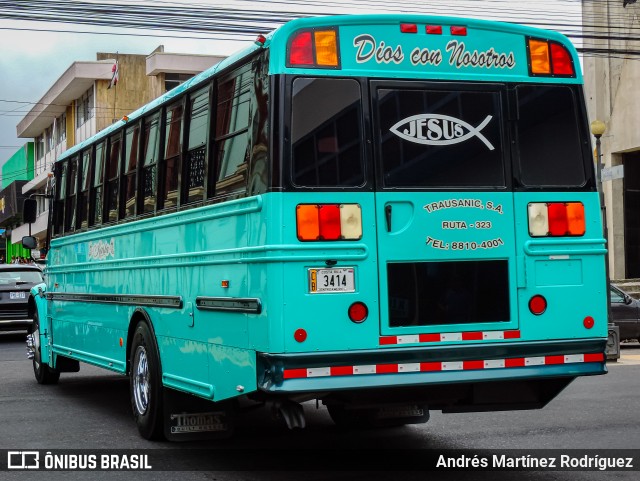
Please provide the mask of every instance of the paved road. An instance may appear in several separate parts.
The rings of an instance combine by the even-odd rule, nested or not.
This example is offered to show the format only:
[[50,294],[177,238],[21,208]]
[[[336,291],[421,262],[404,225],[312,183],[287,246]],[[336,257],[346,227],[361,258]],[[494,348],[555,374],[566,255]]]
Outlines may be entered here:
[[[248,414],[240,423],[235,437],[223,443],[151,443],[140,438],[131,416],[129,404],[128,379],[84,364],[80,373],[63,375],[58,386],[41,386],[36,383],[24,352],[23,334],[0,333],[0,449],[143,449],[156,448],[178,450],[186,456],[191,449],[204,447],[213,453],[222,447],[242,450],[249,456],[255,449],[278,448],[278,455],[282,457],[283,472],[254,470],[243,472],[208,472],[100,473],[100,479],[149,479],[220,480],[322,479],[328,479],[328,472],[316,472],[311,466],[303,472],[285,470],[297,449],[320,450],[329,448],[340,451],[355,448],[364,448],[364,456],[373,463],[384,456],[383,448],[444,450],[453,449],[610,449],[640,448],[640,401],[638,382],[640,375],[640,346],[636,343],[623,345],[621,361],[609,364],[610,372],[605,376],[578,379],[544,409],[536,411],[444,415],[435,411],[427,424],[400,428],[347,433],[334,427],[325,409],[312,403],[305,404],[308,426],[304,431],[291,432],[261,408]],[[483,473],[397,473],[360,471],[332,473],[331,478],[355,480],[390,479],[471,479],[523,479],[527,480],[640,479],[640,473],[565,472]],[[48,480],[97,479],[78,472],[62,473],[47,473]],[[42,479],[42,473],[0,473],[1,479]]]

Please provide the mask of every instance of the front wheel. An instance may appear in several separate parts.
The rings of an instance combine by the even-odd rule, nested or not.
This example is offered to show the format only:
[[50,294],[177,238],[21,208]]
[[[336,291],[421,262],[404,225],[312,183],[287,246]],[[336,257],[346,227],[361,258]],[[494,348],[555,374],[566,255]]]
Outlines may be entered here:
[[30,347],[33,351],[33,369],[36,380],[40,384],[55,384],[59,381],[60,373],[59,371],[50,367],[42,362],[41,350],[40,333],[39,318],[37,310],[36,310],[33,317],[33,323],[31,333],[30,332],[31,340]]
[[155,341],[148,326],[145,322],[140,322],[136,328],[133,338],[130,361],[130,383],[131,403],[134,417],[140,433],[146,439],[160,439],[163,435],[163,419],[161,373],[159,357]]

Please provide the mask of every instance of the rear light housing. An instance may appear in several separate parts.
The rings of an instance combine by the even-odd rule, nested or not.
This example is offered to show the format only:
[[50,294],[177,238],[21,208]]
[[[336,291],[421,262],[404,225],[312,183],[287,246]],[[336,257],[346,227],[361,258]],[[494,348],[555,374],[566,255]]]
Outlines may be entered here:
[[289,39],[287,50],[287,67],[320,68],[340,69],[340,59],[338,35],[337,29],[333,28],[322,28],[320,29],[305,29],[296,31]]
[[349,240],[360,240],[362,236],[362,219],[361,208],[359,204],[298,204],[296,208],[296,218],[297,238],[302,241],[326,241]]
[[575,68],[572,56],[569,50],[563,45],[557,42],[546,40],[531,38],[527,38],[527,49],[529,69],[530,76],[539,77],[567,77],[576,78]]
[[548,203],[532,203],[528,204],[528,219],[529,233],[531,237],[553,237],[576,236],[584,236],[586,229],[584,206],[581,202],[552,202]]

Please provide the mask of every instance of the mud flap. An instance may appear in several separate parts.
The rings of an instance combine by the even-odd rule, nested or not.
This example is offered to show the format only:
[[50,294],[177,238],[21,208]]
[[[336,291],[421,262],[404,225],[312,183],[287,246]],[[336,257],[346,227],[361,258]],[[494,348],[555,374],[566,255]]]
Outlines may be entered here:
[[191,395],[179,392],[165,387],[163,391],[164,433],[167,440],[180,442],[185,441],[224,439],[232,436],[235,428],[236,408],[233,400],[214,403]]

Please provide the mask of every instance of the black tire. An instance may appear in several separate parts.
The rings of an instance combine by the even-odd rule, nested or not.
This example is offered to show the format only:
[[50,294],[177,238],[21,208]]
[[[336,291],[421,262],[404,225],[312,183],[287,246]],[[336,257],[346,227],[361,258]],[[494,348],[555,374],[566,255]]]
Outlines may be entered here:
[[148,325],[144,322],[140,322],[136,327],[133,337],[130,355],[130,395],[133,414],[139,431],[142,437],[151,440],[162,439],[164,435],[163,428],[163,390],[161,382],[161,368],[156,343]]
[[32,361],[34,374],[36,379],[39,384],[54,384],[58,383],[60,375],[59,371],[51,368],[47,364],[43,364],[41,360],[40,329],[38,313],[36,309],[33,316],[33,323],[30,335],[33,336],[34,350],[34,356]]

